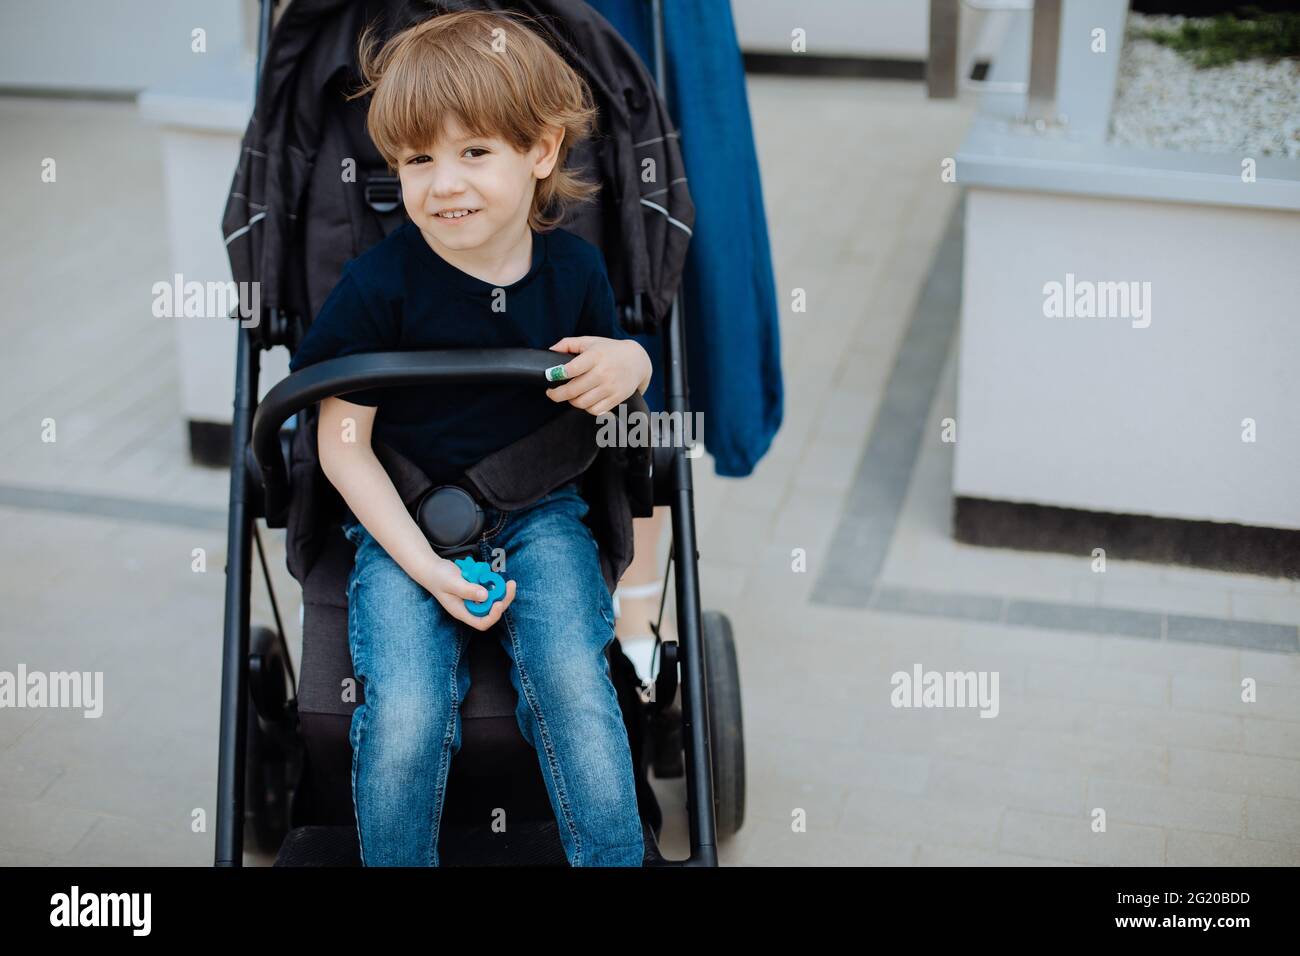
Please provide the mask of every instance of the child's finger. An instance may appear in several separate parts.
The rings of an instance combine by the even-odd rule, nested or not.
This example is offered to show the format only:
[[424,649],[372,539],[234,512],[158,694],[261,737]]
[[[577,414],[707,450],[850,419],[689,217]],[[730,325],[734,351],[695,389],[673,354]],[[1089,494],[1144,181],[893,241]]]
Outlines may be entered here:
[[588,374],[580,376],[567,382],[563,385],[547,390],[547,395],[554,401],[560,402],[569,401],[581,395],[598,386],[596,378]]
[[515,581],[509,580],[506,586],[506,596],[494,603],[489,613],[481,618],[471,615],[472,622],[479,631],[487,631],[498,622],[505,610],[513,600],[515,592]]
[[587,352],[579,355],[568,362],[548,368],[545,373],[547,381],[556,382],[569,381],[584,373],[593,367],[596,361],[595,353]]
[[614,394],[611,394],[595,405],[588,409],[593,415],[597,416],[605,414],[613,410],[616,406],[620,404],[621,400],[616,398]]
[[481,585],[460,578],[454,581],[450,589],[455,595],[463,600],[478,601],[486,600],[488,596],[488,590]]
[[585,393],[572,401],[571,404],[580,409],[585,410],[592,410],[596,406],[608,399],[610,395],[610,390],[605,387],[593,387]]
[[549,348],[554,351],[560,351],[572,353],[580,353],[590,345],[591,341],[598,337],[590,336],[564,337],[554,345]]

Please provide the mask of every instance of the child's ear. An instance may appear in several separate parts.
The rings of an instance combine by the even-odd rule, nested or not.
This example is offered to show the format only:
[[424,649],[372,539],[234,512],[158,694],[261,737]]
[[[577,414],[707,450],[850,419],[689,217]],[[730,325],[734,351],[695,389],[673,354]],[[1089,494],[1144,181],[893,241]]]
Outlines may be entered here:
[[536,148],[541,154],[534,167],[534,174],[538,180],[545,180],[554,169],[558,158],[559,150],[564,138],[564,127],[554,126],[547,128],[539,138]]

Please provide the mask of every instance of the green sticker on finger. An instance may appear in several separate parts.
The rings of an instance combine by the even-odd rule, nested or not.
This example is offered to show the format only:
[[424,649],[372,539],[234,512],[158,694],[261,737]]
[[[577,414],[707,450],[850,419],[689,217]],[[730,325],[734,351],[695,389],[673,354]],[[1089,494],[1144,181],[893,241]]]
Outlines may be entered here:
[[545,370],[545,375],[548,381],[555,382],[567,381],[564,365],[556,365]]

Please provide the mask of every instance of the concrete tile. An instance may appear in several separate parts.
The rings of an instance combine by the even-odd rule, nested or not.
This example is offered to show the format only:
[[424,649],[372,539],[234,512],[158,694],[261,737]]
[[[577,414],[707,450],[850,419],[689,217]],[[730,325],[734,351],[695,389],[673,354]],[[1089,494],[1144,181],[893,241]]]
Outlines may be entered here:
[[987,851],[963,847],[923,844],[916,860],[916,866],[961,867],[1032,867],[1055,866],[1082,866],[1085,864],[1059,860],[1047,860],[1042,858]]
[[906,866],[912,861],[916,849],[913,843],[877,834],[828,832],[810,827],[804,832],[793,832],[790,817],[747,816],[745,826],[734,842],[741,844],[734,864],[742,866]]
[[851,442],[839,437],[816,437],[807,444],[801,453],[799,466],[793,477],[793,487],[796,492],[827,493],[843,493],[850,487],[861,450],[857,442]]
[[42,806],[63,812],[82,811],[95,814],[116,816],[184,833],[190,824],[192,811],[197,808],[207,808],[211,819],[216,774],[214,749],[213,767],[209,775],[185,779],[179,776],[143,775],[124,768],[115,771],[94,767],[70,767],[41,795]]
[[1091,807],[1100,807],[1106,810],[1108,821],[1140,824],[1157,827],[1174,827],[1237,836],[1242,836],[1246,796],[1184,786],[1157,786],[1097,776],[1089,781],[1087,800]]
[[1300,688],[1300,655],[1289,654],[1242,648],[1239,653],[1239,674],[1262,675],[1270,682]]
[[1051,732],[1082,737],[1092,735],[1098,712],[1110,706],[1083,699],[1072,700],[1067,698],[1026,696],[1022,694],[1002,694],[1000,713],[995,722],[999,724],[1007,724],[1011,730],[1031,730],[1039,732]]
[[1217,751],[1232,752],[1241,750],[1243,745],[1242,717],[1177,710],[1169,707],[1155,707],[1111,702],[1098,706],[1095,725],[1090,729],[1100,738],[1110,740],[1126,740],[1137,739],[1170,747],[1191,746]]
[[[1000,763],[1009,767],[1082,772],[1089,777],[1104,777],[1150,785],[1163,785],[1167,779],[1167,752],[1164,746],[1144,741],[1122,741],[1106,740],[1087,734],[1074,734],[1015,726],[1011,733],[995,734],[991,731],[983,745],[984,761]],[[996,720],[984,723],[998,724]]]
[[872,591],[871,587],[842,577],[833,577],[815,581],[810,593],[810,600],[815,603],[850,608],[866,608],[871,599]]
[[970,595],[885,587],[876,587],[871,603],[873,609],[886,612],[968,619],[985,622],[998,622],[1004,613],[1005,602],[1001,598],[978,595]]
[[1095,661],[1098,667],[1166,674],[1185,674],[1212,679],[1230,678],[1239,671],[1242,652],[1236,648],[1176,642],[1159,642],[1119,635],[1099,635],[1092,642],[1096,650]]
[[1283,844],[1238,838],[1200,832],[1171,829],[1166,831],[1168,865],[1183,867],[1199,866],[1210,867],[1235,866],[1300,866],[1300,844]]
[[814,440],[833,442],[846,441],[861,445],[865,442],[876,416],[877,399],[874,394],[855,391],[836,386],[828,393],[822,413],[815,419],[812,436]]
[[1108,607],[1157,612],[1169,612],[1221,619],[1229,617],[1232,608],[1228,592],[1222,589],[1194,588],[1146,582],[1133,582],[1110,576],[1109,568],[1106,574],[1102,575],[1100,603]]
[[1037,629],[1007,628],[1001,625],[985,625],[977,628],[967,628],[962,642],[972,649],[999,660],[1017,660],[1023,665],[1036,660],[1054,661],[1083,666],[1097,664],[1098,649],[1104,638],[1097,636]]
[[747,575],[743,591],[738,600],[756,603],[771,601],[800,606],[807,602],[814,586],[814,573],[818,566],[810,562],[808,570],[804,572],[796,572],[766,562]]
[[1119,823],[1108,814],[1107,831],[1100,833],[1092,832],[1092,817],[1086,814],[1075,817],[1016,809],[1010,809],[1005,816],[997,849],[1007,853],[1082,864],[1128,866],[1155,866],[1164,864],[1165,834],[1160,828]]
[[1167,614],[1167,634],[1169,642],[1178,641],[1225,644],[1256,649],[1292,652],[1300,650],[1300,630],[1296,626],[1235,620],[1230,621]]
[[1234,753],[1187,747],[1171,747],[1169,755],[1169,777],[1171,785],[1234,793],[1284,797],[1300,796],[1300,760],[1248,754]]
[[731,602],[744,592],[745,582],[750,572],[747,568],[719,562],[704,561],[702,557],[698,564],[702,595],[706,605],[711,601]]
[[1262,719],[1246,717],[1241,720],[1243,731],[1243,743],[1239,749],[1246,753],[1282,757],[1290,759],[1300,758],[1300,723],[1290,721]]
[[1243,677],[1255,680],[1257,699],[1249,703],[1242,701],[1243,689],[1241,681],[1207,678],[1191,675],[1176,674],[1172,676],[1172,704],[1175,708],[1281,720],[1300,721],[1300,698],[1290,686],[1268,683],[1266,674],[1254,674],[1243,671]]
[[213,831],[195,833],[191,830],[170,830],[116,817],[102,816],[85,836],[59,861],[59,865],[104,867],[109,866],[211,866],[215,847]]
[[1230,591],[1231,601],[1231,613],[1234,618],[1293,626],[1300,624],[1300,594],[1259,593],[1243,590]]
[[893,547],[881,576],[884,582],[899,586],[1031,600],[1054,604],[1085,603],[1074,600],[1075,582],[1081,573],[1077,568],[1058,562],[1051,564],[1037,561],[1023,553],[952,544],[948,517],[951,507],[949,494],[944,492],[941,503],[925,509],[944,518],[942,524],[916,522],[910,513],[905,513],[898,526]]
[[1128,636],[1159,639],[1161,635],[1160,615],[1144,612],[1100,607],[1072,606],[1025,600],[1013,599],[1009,602],[1005,620],[1008,625],[1046,628],[1056,630],[1073,630],[1104,634],[1122,634]]
[[873,832],[920,843],[945,843],[991,850],[995,848],[1000,820],[1005,811],[1001,805],[978,803],[968,800],[947,800],[875,789],[856,788],[850,791],[840,829],[846,833]]
[[772,530],[772,542],[783,554],[788,567],[790,559],[790,549],[801,546],[810,556],[814,551],[824,554],[828,549],[836,523],[838,510],[834,499],[828,500],[824,495],[808,500],[791,499],[781,509]]
[[764,785],[753,792],[746,791],[746,816],[751,813],[773,819],[784,819],[788,822],[793,821],[796,813],[809,830],[833,832],[842,815],[848,787],[838,784],[823,784],[799,779],[792,775],[767,772],[763,775]]
[[1138,704],[1157,707],[1168,704],[1169,679],[1167,675],[1079,666],[1056,661],[1035,661],[1027,665],[1026,676],[1027,693],[1038,696],[1095,700],[1101,703]]
[[1262,840],[1274,843],[1300,844],[1300,800],[1287,799],[1268,796],[1251,796],[1246,799],[1246,837],[1255,840]]
[[[4,757],[5,751],[18,741],[42,719],[46,711],[27,708],[6,708],[0,711],[0,760]],[[15,672],[16,665],[9,661],[5,669]]]
[[56,864],[55,858],[49,854],[36,850],[11,848],[0,846],[0,866],[9,867],[43,867]]
[[39,801],[19,801],[0,798],[0,846],[13,851],[34,851],[55,856],[68,852],[90,829],[100,814],[84,810],[57,805],[43,799]]
[[769,543],[773,521],[771,512],[745,511],[733,509],[719,513],[708,528],[700,530],[698,545],[701,557],[707,554],[711,560],[739,566],[747,566],[755,551]]
[[1161,577],[1166,583],[1197,588],[1214,588],[1232,591],[1249,591],[1278,594],[1295,593],[1295,581],[1285,578],[1277,578],[1261,575],[1242,574],[1173,565],[1161,566]]
[[1086,783],[1084,775],[1067,771],[1038,771],[987,765],[966,761],[943,759],[931,763],[926,792],[927,796],[952,800],[969,799],[980,802],[1068,815],[1083,814]]

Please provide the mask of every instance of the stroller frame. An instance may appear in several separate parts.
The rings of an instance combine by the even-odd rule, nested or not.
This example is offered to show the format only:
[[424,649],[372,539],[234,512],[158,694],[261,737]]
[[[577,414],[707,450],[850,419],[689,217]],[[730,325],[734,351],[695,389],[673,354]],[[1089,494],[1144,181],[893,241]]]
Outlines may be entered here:
[[[232,431],[214,866],[242,867],[245,818],[246,746],[249,732],[251,576],[256,517],[276,514],[290,492],[280,429],[288,419],[326,397],[370,387],[459,383],[545,383],[540,371],[555,362],[555,353],[546,350],[516,349],[367,353],[330,360],[287,376],[257,404],[261,349],[270,347],[258,329],[238,321]],[[717,866],[717,857],[708,701],[701,620],[691,464],[687,449],[676,443],[655,450],[654,503],[671,506],[681,701],[690,855],[682,860],[663,860],[666,865]],[[680,294],[662,325],[666,410],[684,415],[689,413]],[[653,76],[662,96],[666,92],[662,0],[651,0],[654,37]],[[261,0],[256,77],[260,86],[263,58],[269,41],[274,0]],[[279,634],[284,637],[261,542],[255,539]],[[279,322],[274,315],[258,319]]]

